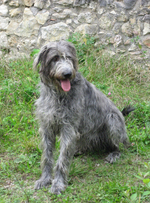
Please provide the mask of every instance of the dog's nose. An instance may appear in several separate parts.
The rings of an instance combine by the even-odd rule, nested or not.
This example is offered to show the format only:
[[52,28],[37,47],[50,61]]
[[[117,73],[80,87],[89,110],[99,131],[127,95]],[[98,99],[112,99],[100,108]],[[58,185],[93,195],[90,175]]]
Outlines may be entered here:
[[70,71],[66,72],[64,72],[63,75],[66,79],[70,78],[72,76],[72,72]]

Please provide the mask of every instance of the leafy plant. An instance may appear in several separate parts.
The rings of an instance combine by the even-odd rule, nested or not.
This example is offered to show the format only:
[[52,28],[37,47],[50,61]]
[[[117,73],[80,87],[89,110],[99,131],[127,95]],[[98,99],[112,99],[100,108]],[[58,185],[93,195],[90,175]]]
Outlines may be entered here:
[[38,49],[33,49],[30,55],[32,57],[33,57],[37,54],[38,54],[40,50]]
[[145,192],[144,190],[141,196],[141,199],[146,197],[146,196],[150,197],[150,162],[145,162],[144,165],[146,169],[146,171],[145,172],[139,171],[138,175],[136,175],[134,176],[143,182],[143,183],[146,187]]
[[68,40],[68,41],[73,43],[77,51],[77,55],[79,62],[80,63],[84,63],[87,58],[88,54],[90,56],[90,60],[92,59],[93,61],[93,55],[91,55],[91,49],[94,49],[94,45],[96,41],[95,37],[91,37],[88,35],[82,36],[81,34],[77,33],[73,34],[72,34]]

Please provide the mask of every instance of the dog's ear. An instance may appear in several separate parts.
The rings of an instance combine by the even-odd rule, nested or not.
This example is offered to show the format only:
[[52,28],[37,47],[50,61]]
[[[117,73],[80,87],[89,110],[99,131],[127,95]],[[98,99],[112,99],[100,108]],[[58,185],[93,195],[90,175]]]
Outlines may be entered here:
[[34,60],[33,65],[33,69],[36,70],[38,66],[39,63],[43,61],[42,60],[44,54],[47,50],[47,45],[43,46],[38,54]]

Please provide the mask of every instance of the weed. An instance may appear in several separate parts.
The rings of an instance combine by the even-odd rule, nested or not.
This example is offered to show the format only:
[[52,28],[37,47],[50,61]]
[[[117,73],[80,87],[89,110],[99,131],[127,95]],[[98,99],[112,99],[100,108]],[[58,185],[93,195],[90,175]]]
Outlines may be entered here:
[[33,49],[33,50],[30,55],[32,57],[33,57],[37,54],[38,54],[40,50],[38,49]]
[[[69,37],[68,41],[73,43],[77,51],[77,56],[80,64],[85,64],[83,63],[87,60],[91,61],[89,60],[94,60],[93,55],[91,53],[91,48],[92,50],[94,48],[94,44],[96,40],[94,37],[90,37],[87,35],[83,36],[77,33],[74,34]],[[89,58],[86,56],[90,56],[90,58]]]

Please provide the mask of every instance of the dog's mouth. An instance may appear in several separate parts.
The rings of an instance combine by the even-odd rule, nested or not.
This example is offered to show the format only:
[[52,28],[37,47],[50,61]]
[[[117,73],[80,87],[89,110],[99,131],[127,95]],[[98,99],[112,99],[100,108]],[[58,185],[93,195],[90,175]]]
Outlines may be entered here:
[[72,73],[73,72],[69,73],[71,72],[67,73],[69,72],[61,74],[54,75],[54,77],[57,83],[61,88],[64,92],[69,92],[71,88],[71,82],[75,77],[75,73],[74,72]]
[[68,79],[63,79],[65,80],[60,80],[61,88],[64,89],[62,90],[66,92],[70,91],[71,87],[70,80]]

